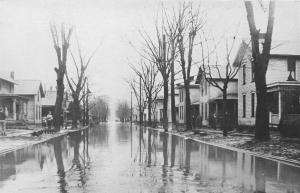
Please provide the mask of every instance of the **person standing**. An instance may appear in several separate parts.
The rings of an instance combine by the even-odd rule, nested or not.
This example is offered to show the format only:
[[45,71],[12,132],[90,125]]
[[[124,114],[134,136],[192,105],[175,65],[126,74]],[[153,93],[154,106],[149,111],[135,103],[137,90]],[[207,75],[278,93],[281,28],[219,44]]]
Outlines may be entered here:
[[0,108],[0,116],[1,130],[1,135],[5,136],[6,134],[6,119],[5,121],[6,117],[5,112],[3,108],[1,106]]
[[51,111],[49,111],[47,117],[46,118],[48,129],[50,130],[52,126],[53,118]]

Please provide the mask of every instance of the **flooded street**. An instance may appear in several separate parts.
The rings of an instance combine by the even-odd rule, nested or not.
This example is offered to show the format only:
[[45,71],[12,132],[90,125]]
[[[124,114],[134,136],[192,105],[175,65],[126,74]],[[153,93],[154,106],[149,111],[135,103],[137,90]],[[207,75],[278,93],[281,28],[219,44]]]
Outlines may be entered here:
[[11,192],[34,193],[41,192],[46,193],[63,192],[97,192],[112,193],[126,192],[130,193],[169,192],[237,192],[300,193],[300,167],[290,165],[253,156],[240,152],[235,152],[185,139],[165,133],[143,129],[141,133],[136,125],[131,129],[129,124],[109,123],[90,129],[86,132],[78,132],[46,142],[0,156],[0,192],[7,193]]

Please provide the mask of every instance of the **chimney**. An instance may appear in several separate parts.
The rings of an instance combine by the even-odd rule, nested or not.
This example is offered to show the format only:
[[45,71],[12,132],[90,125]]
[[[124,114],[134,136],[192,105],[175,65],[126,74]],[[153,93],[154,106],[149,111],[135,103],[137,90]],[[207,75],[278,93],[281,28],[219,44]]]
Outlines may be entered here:
[[53,89],[52,85],[51,87],[50,85],[50,91],[54,90]]
[[14,78],[15,74],[14,71],[11,71],[10,74],[11,79],[13,79],[14,81],[15,76]]

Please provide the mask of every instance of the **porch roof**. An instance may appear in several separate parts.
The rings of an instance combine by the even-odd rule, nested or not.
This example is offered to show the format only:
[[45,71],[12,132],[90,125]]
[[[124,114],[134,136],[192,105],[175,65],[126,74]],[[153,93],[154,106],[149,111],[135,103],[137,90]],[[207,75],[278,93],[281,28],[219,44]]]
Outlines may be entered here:
[[[238,94],[236,93],[228,93],[227,96],[227,100],[238,100]],[[219,95],[216,97],[210,99],[209,102],[212,102],[218,100],[223,100],[223,95],[221,95],[223,94]]]
[[299,91],[300,93],[300,81],[286,81],[284,82],[278,82],[272,83],[267,85],[267,92],[286,91],[292,90],[295,91]]
[[28,98],[23,96],[17,95],[19,94],[9,93],[0,93],[0,98],[16,98],[21,99],[28,100]]

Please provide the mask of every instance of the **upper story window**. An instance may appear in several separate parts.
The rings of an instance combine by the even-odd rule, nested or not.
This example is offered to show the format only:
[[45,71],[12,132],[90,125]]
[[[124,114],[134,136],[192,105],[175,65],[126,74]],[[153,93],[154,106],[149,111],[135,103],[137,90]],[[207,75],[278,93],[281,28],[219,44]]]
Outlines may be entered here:
[[295,78],[296,72],[296,67],[295,69],[296,63],[296,59],[293,57],[288,57],[287,62],[287,66],[289,73],[288,79],[286,80],[291,81],[292,81],[296,80],[296,76]]
[[243,73],[243,84],[246,84],[246,65],[243,65],[242,69]]
[[204,94],[207,95],[208,85],[207,81],[205,81],[205,87]]
[[254,81],[255,73],[254,63],[255,62],[251,61],[251,81],[253,82]]

